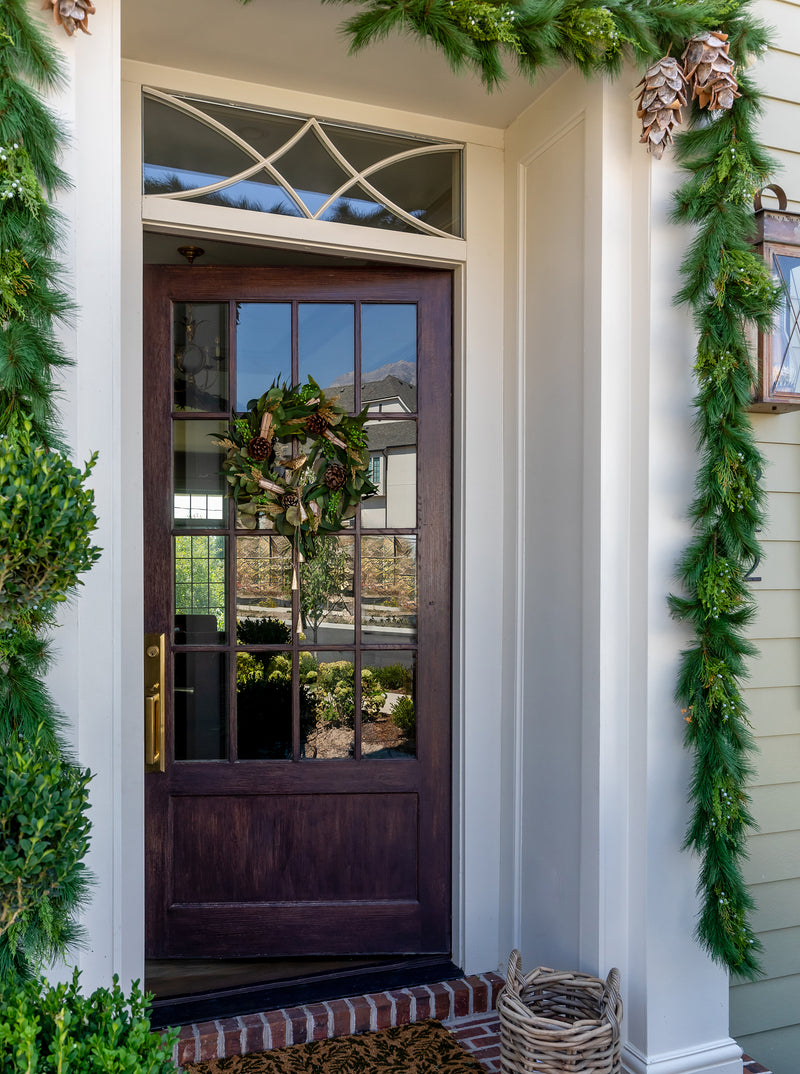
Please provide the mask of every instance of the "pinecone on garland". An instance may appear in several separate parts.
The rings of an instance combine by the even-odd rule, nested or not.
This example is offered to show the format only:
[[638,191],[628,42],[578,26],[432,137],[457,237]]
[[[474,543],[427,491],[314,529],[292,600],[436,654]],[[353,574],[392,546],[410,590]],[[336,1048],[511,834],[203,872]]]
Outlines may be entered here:
[[284,510],[287,510],[292,507],[296,507],[299,503],[299,496],[294,492],[290,491],[283,494],[281,498],[281,505]]
[[255,461],[259,462],[264,461],[269,457],[272,451],[272,440],[260,436],[256,436],[248,442],[247,449],[249,457]]
[[733,74],[733,61],[728,54],[729,48],[728,35],[720,32],[704,32],[691,39],[683,55],[685,75],[688,83],[692,89],[692,99],[698,98],[699,106],[714,111],[731,109],[736,98],[740,97],[737,80]]
[[347,473],[346,469],[341,463],[335,462],[330,462],[323,474],[323,483],[332,491],[338,491],[346,485]]
[[686,80],[677,59],[665,57],[648,68],[639,85],[643,87],[638,101],[637,116],[643,121],[643,131],[640,143],[647,143],[648,151],[658,159],[662,157],[666,145],[672,142],[672,131],[675,124],[682,122],[681,107],[686,104]]
[[318,412],[314,412],[306,419],[306,429],[308,433],[314,436],[321,436],[328,427],[328,423],[322,415]]
[[64,27],[67,34],[72,36],[78,28],[83,32],[89,34],[88,23],[89,16],[95,13],[96,9],[91,0],[43,0],[42,11],[52,7],[55,23]]

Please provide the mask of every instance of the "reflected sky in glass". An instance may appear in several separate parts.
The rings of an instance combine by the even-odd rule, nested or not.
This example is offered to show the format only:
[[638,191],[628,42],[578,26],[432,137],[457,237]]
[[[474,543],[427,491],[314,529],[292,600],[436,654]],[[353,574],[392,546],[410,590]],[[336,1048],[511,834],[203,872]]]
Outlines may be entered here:
[[[273,182],[263,172],[224,187],[212,193],[191,200],[284,215],[301,216],[301,210],[284,188]],[[229,177],[225,175],[190,171],[182,169],[145,164],[143,170],[144,194],[154,194],[193,190],[217,183]],[[363,197],[359,198],[351,192],[346,196],[354,211],[367,217],[385,212],[383,206]],[[312,214],[317,212],[325,203],[329,195],[323,192],[297,188],[296,192]]]
[[287,303],[240,303],[238,307],[237,340],[237,362],[236,409],[240,412],[247,410],[249,400],[257,398],[267,390],[275,380],[291,382],[291,305]]
[[315,303],[302,303],[299,308],[299,380],[302,385],[309,375],[324,389],[352,382],[354,370],[354,308],[353,304]]
[[384,375],[391,374],[408,383],[416,384],[417,343],[417,310],[414,304],[363,304],[362,309],[361,347],[362,361],[362,381],[377,379],[370,375],[379,371]]

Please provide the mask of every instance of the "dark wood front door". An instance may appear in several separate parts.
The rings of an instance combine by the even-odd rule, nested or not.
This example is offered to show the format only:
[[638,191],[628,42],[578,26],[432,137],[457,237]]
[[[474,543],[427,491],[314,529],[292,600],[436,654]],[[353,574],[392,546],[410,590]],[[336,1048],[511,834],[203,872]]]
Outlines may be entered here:
[[[429,953],[450,952],[450,768],[451,276],[442,271],[149,267],[145,281],[145,631],[164,636],[164,770],[146,774],[147,956],[154,958]],[[304,384],[309,374],[353,413],[368,405],[371,468],[378,491],[312,563],[298,563],[292,544],[269,529],[267,516],[245,520],[228,496],[214,435],[276,380]]]

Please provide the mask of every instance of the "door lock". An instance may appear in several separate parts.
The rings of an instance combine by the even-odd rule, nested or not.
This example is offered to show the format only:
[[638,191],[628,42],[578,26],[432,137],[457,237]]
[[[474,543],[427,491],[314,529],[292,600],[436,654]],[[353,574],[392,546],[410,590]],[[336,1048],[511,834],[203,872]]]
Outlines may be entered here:
[[164,686],[165,652],[165,634],[145,634],[144,687],[145,743],[145,772],[163,772],[165,768]]

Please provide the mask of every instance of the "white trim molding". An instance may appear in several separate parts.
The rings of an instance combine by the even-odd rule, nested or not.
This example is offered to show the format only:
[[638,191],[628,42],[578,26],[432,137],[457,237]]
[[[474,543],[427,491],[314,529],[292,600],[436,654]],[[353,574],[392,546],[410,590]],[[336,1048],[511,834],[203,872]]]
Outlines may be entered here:
[[164,199],[158,195],[143,195],[141,201],[143,226],[145,230],[179,234],[214,237],[230,242],[240,242],[292,249],[312,249],[316,252],[366,257],[412,264],[424,262],[430,266],[459,264],[466,260],[467,244],[464,239],[377,229],[359,225],[310,220],[230,207]]
[[[306,119],[295,133],[269,154],[262,154],[237,133],[190,103],[187,99],[166,93],[152,87],[144,87],[144,95],[200,122],[233,144],[255,162],[234,174],[213,183],[150,195],[159,198],[180,200],[193,199],[222,190],[254,177],[263,170],[283,190],[305,219],[322,220],[326,212],[341,198],[362,187],[381,205],[416,231],[447,238],[452,237],[451,233],[435,227],[402,208],[369,181],[369,177],[392,165],[422,156],[453,151],[462,152],[463,143],[438,142],[391,154],[361,169],[356,168],[334,144],[319,121],[313,116]],[[309,131],[315,136],[347,177],[313,213],[301,193],[276,167],[276,162],[298,144]],[[268,117],[271,113],[264,111],[261,115]]]
[[[492,553],[495,539],[488,530],[464,526],[485,486],[497,487],[496,464],[481,438],[466,436],[467,429],[480,425],[488,442],[499,442],[502,432],[502,381],[490,359],[502,352],[502,287],[503,156],[498,145],[467,143],[464,150],[465,215],[471,239],[393,231],[141,195],[141,84],[129,77],[140,68],[126,64],[123,85],[124,176],[124,252],[123,343],[131,449],[121,444],[121,457],[140,458],[141,365],[137,357],[140,346],[142,231],[294,251],[307,251],[379,262],[453,269],[454,276],[454,451],[455,455],[453,665],[454,686],[453,831],[453,959],[469,973],[495,967],[508,952],[500,949],[498,892],[500,865],[496,833],[501,817],[500,739],[495,722],[502,719],[498,702],[503,684],[498,641],[502,634],[500,565]],[[212,95],[274,109],[287,99],[282,93],[236,83],[184,73],[174,79],[166,69],[147,67],[147,81],[189,94]],[[139,788],[141,781],[141,750],[121,758],[122,780]],[[353,107],[335,113],[366,117],[388,130],[394,114],[368,108],[364,114]],[[128,612],[140,623],[142,599],[129,588]],[[317,115],[331,114],[321,101],[306,97],[300,103]],[[421,123],[418,133],[440,135],[440,120]],[[127,699],[132,713],[141,705],[138,690]],[[140,542],[139,534],[125,534],[122,542]],[[134,465],[136,484],[140,492],[141,471]],[[139,936],[143,922],[134,923]]]
[[742,1074],[742,1050],[731,1037],[717,1041],[708,1043],[697,1048],[685,1051],[673,1052],[647,1057],[629,1043],[624,1045],[622,1055],[622,1066],[626,1074]]

